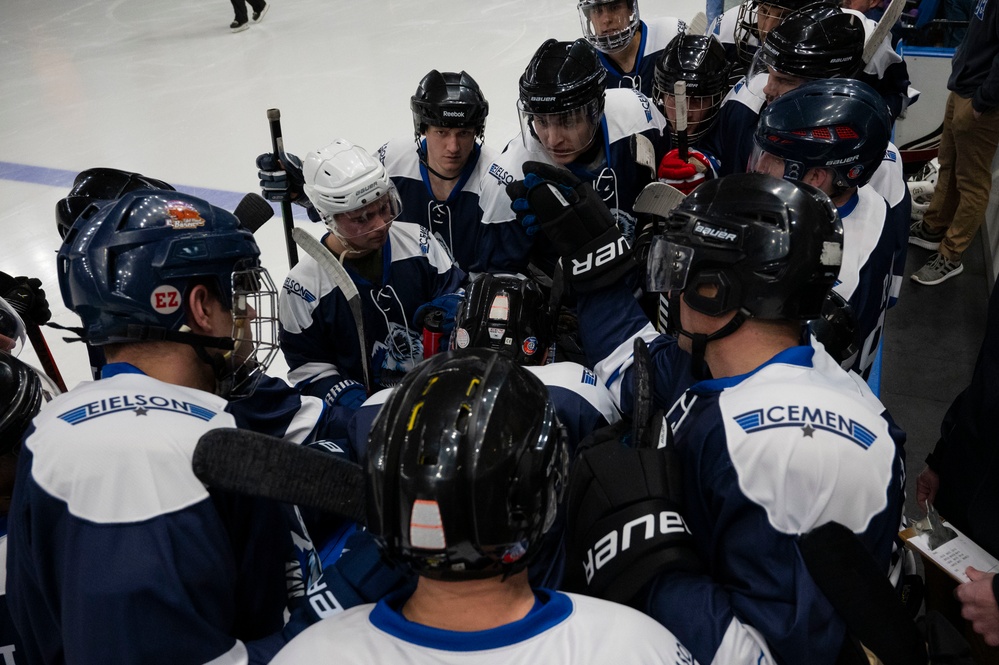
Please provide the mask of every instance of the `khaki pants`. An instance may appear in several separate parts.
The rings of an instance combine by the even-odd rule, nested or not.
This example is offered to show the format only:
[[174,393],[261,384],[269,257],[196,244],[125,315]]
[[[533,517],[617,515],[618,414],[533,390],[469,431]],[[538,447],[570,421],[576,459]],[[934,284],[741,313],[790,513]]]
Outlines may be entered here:
[[940,246],[940,252],[950,261],[959,261],[984,220],[992,182],[991,166],[999,141],[999,109],[993,109],[975,120],[971,101],[950,92],[946,105],[939,155],[938,181],[929,207],[923,221],[925,229],[932,235],[947,230]]

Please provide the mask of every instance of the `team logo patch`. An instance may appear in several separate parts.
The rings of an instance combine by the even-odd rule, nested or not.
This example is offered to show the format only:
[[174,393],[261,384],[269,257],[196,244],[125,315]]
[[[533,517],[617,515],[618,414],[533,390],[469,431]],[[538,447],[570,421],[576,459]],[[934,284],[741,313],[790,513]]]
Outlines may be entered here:
[[470,338],[469,334],[466,329],[462,328],[458,328],[455,333],[455,345],[459,348],[467,348],[470,342]]
[[185,201],[166,201],[166,211],[169,218],[166,223],[170,227],[178,230],[198,228],[205,225],[205,221],[195,207]]
[[852,419],[829,409],[793,404],[788,404],[757,409],[743,413],[734,417],[735,422],[747,433],[751,433],[776,428],[800,428],[804,436],[811,437],[813,432],[817,430],[826,431],[849,440],[866,450],[876,441],[877,437],[873,431]]
[[847,177],[851,179],[856,179],[862,174],[864,169],[863,166],[858,164],[852,167],[847,173]]
[[525,339],[522,344],[522,350],[525,355],[529,356],[533,356],[537,352],[538,348],[538,342],[537,338],[532,336]]
[[171,314],[177,311],[181,305],[181,295],[178,289],[170,285],[162,285],[154,289],[150,297],[150,303],[154,310],[159,314]]

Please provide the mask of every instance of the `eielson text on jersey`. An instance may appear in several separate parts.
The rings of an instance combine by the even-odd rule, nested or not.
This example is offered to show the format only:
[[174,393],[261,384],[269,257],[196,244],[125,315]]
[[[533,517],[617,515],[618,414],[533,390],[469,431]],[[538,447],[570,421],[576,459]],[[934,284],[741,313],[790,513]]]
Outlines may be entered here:
[[100,416],[126,411],[133,411],[138,416],[145,415],[151,410],[168,411],[197,418],[206,421],[211,420],[218,412],[198,404],[154,395],[149,396],[143,395],[126,394],[109,397],[72,408],[56,417],[72,425],[77,425]]

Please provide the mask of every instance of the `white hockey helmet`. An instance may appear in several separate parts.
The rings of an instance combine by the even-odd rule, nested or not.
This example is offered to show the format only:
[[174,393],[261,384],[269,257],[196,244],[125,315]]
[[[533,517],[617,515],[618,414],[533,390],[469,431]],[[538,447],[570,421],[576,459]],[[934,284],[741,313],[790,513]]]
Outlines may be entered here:
[[912,221],[921,221],[924,217],[934,193],[938,177],[939,161],[935,157],[906,182],[912,200],[911,217]]
[[374,157],[363,149],[343,139],[338,139],[316,151],[309,152],[303,163],[304,192],[324,219],[329,223],[335,215],[360,209],[388,194],[393,200],[393,205],[401,209],[398,194],[383,165]]

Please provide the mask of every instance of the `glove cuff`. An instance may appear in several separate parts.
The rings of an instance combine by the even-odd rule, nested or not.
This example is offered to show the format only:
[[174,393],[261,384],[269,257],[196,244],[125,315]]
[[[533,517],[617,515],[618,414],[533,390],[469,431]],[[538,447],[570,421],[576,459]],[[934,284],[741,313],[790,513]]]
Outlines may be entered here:
[[631,246],[615,225],[607,229],[597,237],[589,241],[570,255],[563,257],[563,268],[565,277],[581,292],[592,291],[615,283],[629,270],[636,265]]

